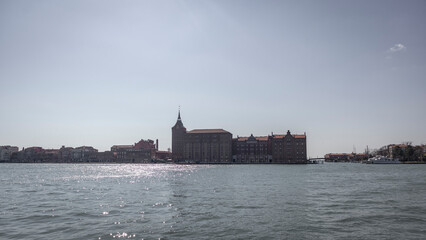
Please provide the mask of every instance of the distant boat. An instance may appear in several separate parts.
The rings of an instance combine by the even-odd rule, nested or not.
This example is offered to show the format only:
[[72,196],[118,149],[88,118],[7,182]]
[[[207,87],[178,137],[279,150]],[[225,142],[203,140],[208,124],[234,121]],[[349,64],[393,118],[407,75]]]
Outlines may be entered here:
[[393,159],[382,156],[378,156],[371,158],[367,160],[367,163],[376,164],[400,164],[401,162],[397,159]]
[[322,164],[325,162],[320,160],[321,159],[308,159],[307,162],[307,164]]

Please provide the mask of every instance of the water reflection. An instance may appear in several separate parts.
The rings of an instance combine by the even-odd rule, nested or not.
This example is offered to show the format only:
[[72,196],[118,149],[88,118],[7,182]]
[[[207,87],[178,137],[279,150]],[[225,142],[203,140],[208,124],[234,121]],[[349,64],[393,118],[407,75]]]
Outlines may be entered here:
[[313,165],[297,166],[275,165],[125,165],[102,164],[24,165],[4,164],[1,170],[0,222],[2,229],[0,239],[28,239],[42,237],[53,239],[105,239],[124,238],[151,239],[166,238],[173,239],[226,238],[233,237],[242,239],[253,238],[328,239],[331,231],[336,238],[366,238],[373,236],[380,238],[414,238],[425,235],[423,226],[426,222],[426,206],[424,199],[426,188],[423,181],[426,177],[426,165],[411,167],[404,166],[381,168],[363,165]]

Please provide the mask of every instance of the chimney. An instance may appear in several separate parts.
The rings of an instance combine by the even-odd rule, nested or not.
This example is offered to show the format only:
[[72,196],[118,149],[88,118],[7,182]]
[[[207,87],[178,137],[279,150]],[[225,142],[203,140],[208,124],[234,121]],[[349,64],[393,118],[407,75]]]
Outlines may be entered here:
[[158,139],[156,139],[156,145],[155,145],[157,152],[159,149],[159,148],[158,145],[159,147],[158,143]]

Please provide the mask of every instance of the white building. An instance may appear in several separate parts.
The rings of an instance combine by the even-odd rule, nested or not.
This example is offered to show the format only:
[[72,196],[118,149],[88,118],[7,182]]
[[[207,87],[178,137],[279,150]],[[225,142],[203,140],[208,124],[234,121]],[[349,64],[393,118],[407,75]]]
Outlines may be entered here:
[[9,161],[11,157],[11,156],[14,152],[18,152],[19,150],[19,148],[15,146],[0,146],[0,162]]

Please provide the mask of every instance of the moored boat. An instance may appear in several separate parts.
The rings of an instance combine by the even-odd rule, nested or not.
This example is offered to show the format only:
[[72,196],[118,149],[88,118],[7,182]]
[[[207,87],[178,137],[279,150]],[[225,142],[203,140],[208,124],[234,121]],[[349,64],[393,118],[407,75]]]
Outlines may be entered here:
[[401,162],[397,159],[388,158],[383,156],[378,156],[371,158],[367,160],[367,163],[376,164],[400,164]]

